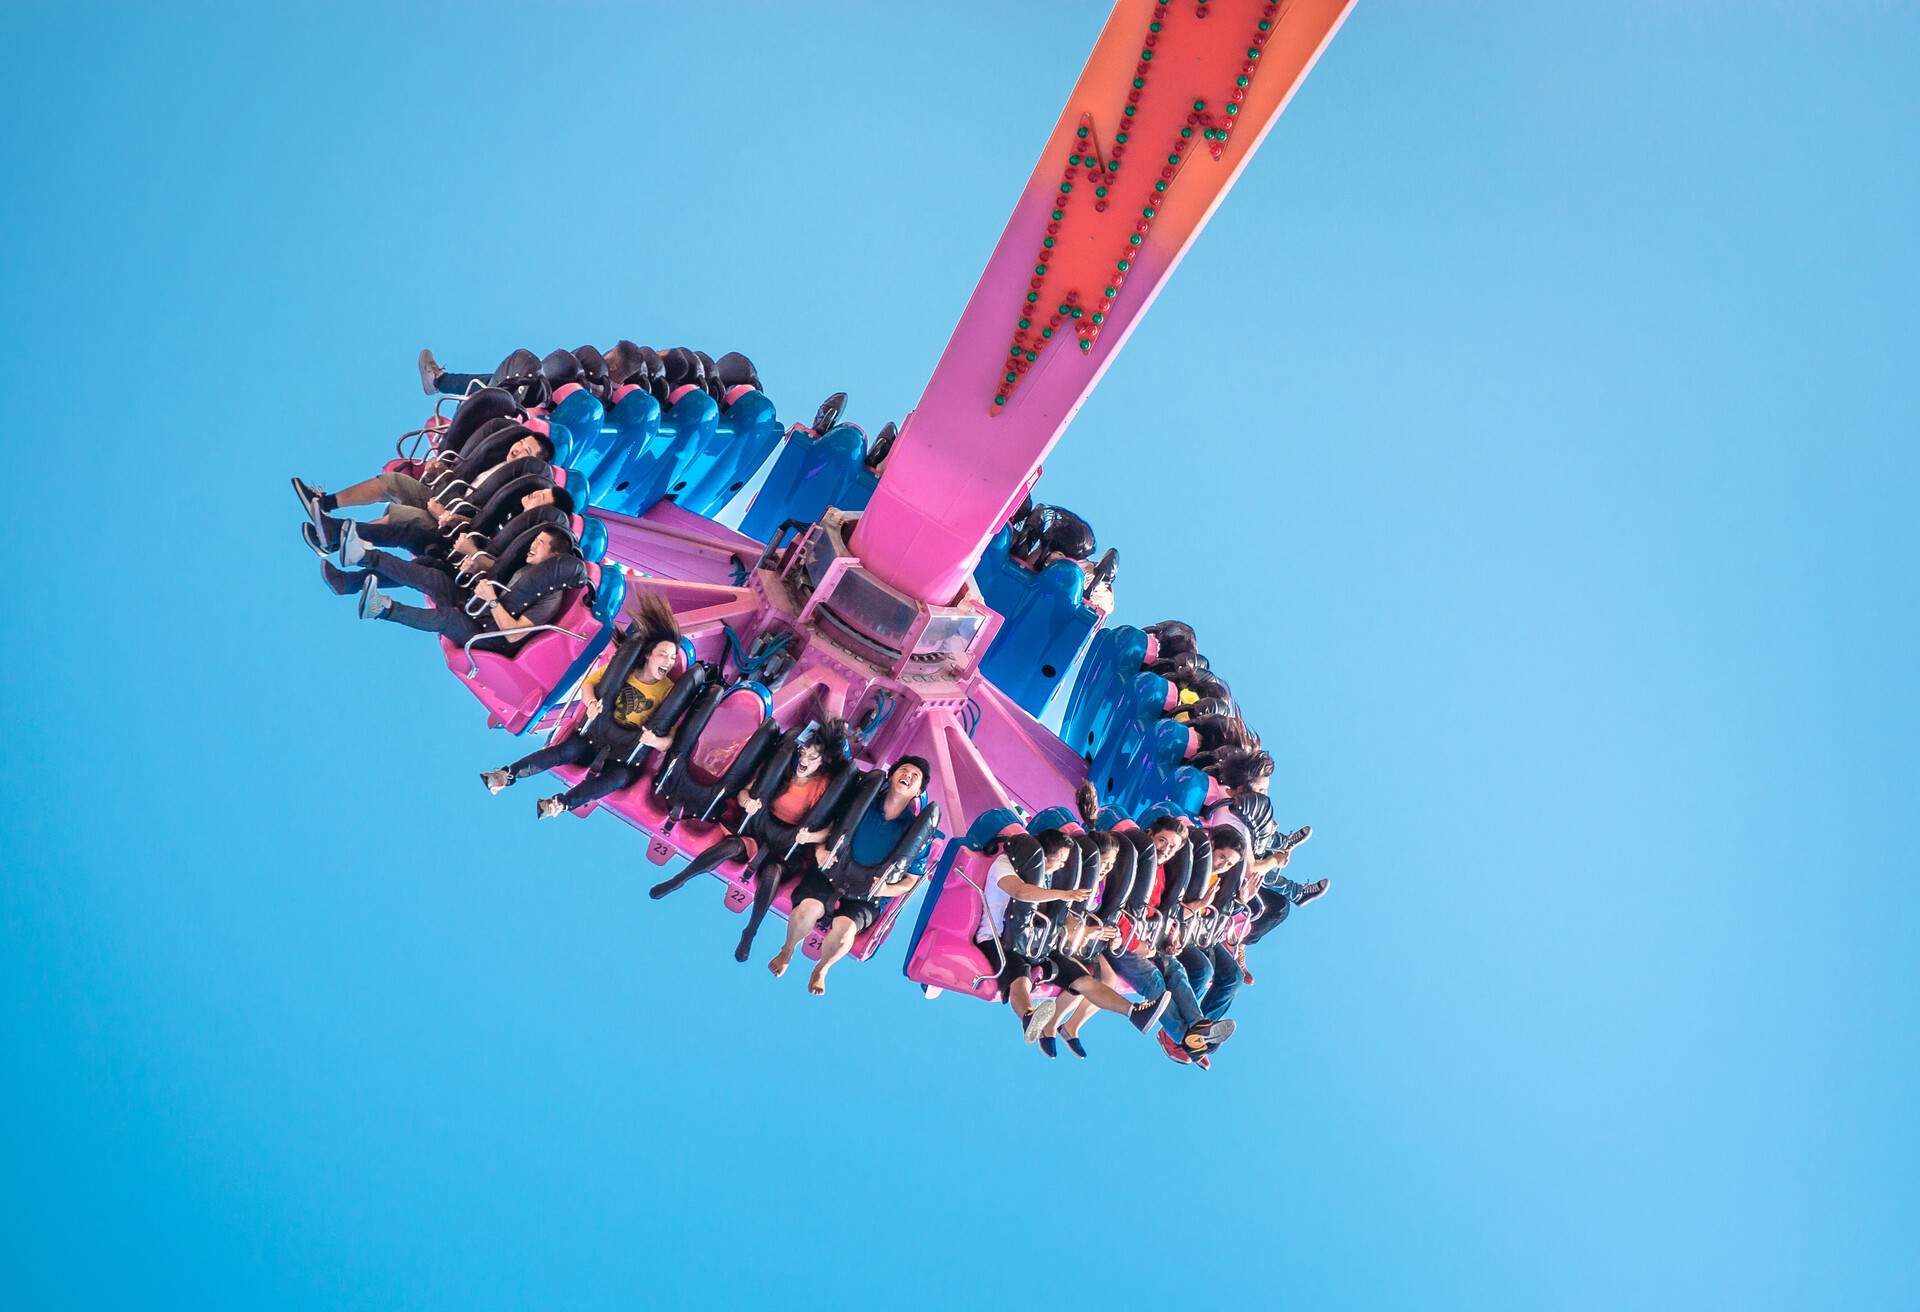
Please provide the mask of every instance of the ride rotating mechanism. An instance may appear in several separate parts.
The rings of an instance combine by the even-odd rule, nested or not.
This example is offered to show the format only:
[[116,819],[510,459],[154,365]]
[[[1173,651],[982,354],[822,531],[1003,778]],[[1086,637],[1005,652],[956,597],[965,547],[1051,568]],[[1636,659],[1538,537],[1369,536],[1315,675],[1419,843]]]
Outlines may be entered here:
[[[852,726],[857,767],[881,767],[910,754],[930,764],[915,826],[933,845],[933,867],[905,969],[923,987],[980,993],[993,970],[975,946],[987,854],[960,840],[983,817],[1021,818],[1069,805],[1088,771],[1087,743],[1140,742],[1116,769],[1159,751],[1139,790],[1102,824],[1119,835],[1122,859],[1102,877],[1077,839],[1071,878],[1093,894],[1084,913],[1129,939],[1160,935],[1180,900],[1150,885],[1142,828],[1155,804],[1193,816],[1209,789],[1168,735],[1123,735],[1155,637],[1103,626],[1067,573],[1085,568],[1094,587],[1111,585],[1114,561],[1067,511],[1024,514],[1045,458],[1344,18],[1352,0],[1216,0],[1200,7],[1119,0],[917,405],[878,445],[842,418],[843,396],[782,435],[750,362],[706,369],[707,355],[633,346],[516,359],[410,437],[455,452],[492,423],[550,431],[580,513],[593,525],[588,582],[556,622],[510,645],[485,636],[447,652],[449,664],[502,725],[519,732],[569,733],[580,719],[578,682],[646,595],[666,601],[685,640],[674,743],[635,783],[592,803],[645,832],[656,863],[699,854],[725,837],[726,804],[799,729],[833,719]],[[1055,681],[1082,652],[1088,664],[1069,709],[1070,744],[1036,718],[1058,685],[997,680],[992,656],[1027,649]],[[745,861],[714,866],[735,911],[753,905],[756,886]],[[872,955],[912,894],[892,899],[853,944],[854,957]],[[1067,582],[1045,606],[1022,604],[1050,569]],[[749,506],[728,508],[769,461],[774,467]],[[989,563],[1026,573],[996,575],[997,607],[982,590]],[[1031,948],[1058,947],[1060,927],[1049,921]],[[1203,861],[1206,830],[1196,826],[1186,861]],[[1034,639],[1043,624],[1066,634],[1059,642]]]

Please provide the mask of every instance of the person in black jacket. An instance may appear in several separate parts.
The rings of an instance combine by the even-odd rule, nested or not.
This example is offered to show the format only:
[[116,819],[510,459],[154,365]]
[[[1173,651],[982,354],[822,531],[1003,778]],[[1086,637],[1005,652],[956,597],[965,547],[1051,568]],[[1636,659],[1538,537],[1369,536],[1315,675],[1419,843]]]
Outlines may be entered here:
[[[1189,948],[1180,935],[1189,918],[1207,904],[1200,899],[1216,863],[1209,831],[1177,817],[1161,816],[1146,829],[1149,843],[1140,853],[1144,865],[1137,876],[1130,908],[1138,918],[1152,918],[1164,928],[1157,941],[1128,953],[1116,945],[1108,952],[1106,963],[1116,977],[1144,999],[1170,1001],[1161,1018],[1162,1047],[1183,1059],[1204,1055],[1233,1032],[1231,1026],[1214,1027],[1205,1020],[1198,998],[1211,979],[1211,962]],[[1206,973],[1197,981],[1188,968]]]
[[[316,551],[330,552],[339,548],[342,531],[351,523],[358,535],[371,545],[422,550],[436,541],[461,499],[470,500],[484,488],[505,486],[496,476],[549,468],[555,449],[549,436],[515,425],[488,440],[477,442],[469,460],[428,461],[419,477],[388,470],[331,495],[294,477],[292,487],[310,521],[305,537]],[[378,519],[356,523],[336,516],[337,509],[382,504],[389,508]]]
[[[472,591],[485,605],[476,616],[465,610],[465,599],[448,573],[425,562],[406,560],[376,549],[364,552],[359,570],[340,570],[323,560],[322,576],[333,591],[344,596],[358,591],[360,618],[385,620],[440,635],[459,645],[494,630],[503,644],[518,644],[532,628],[553,623],[565,612],[571,592],[589,584],[584,564],[571,548],[571,538],[551,528],[538,533],[527,545],[524,562],[505,581],[481,580]],[[416,589],[434,603],[430,609],[402,604],[378,590],[379,583]]]
[[1247,833],[1251,855],[1251,874],[1258,877],[1259,891],[1252,905],[1256,919],[1245,943],[1252,944],[1285,920],[1292,908],[1314,901],[1328,890],[1327,879],[1310,884],[1298,884],[1284,876],[1293,850],[1312,836],[1310,825],[1285,833],[1279,830],[1269,794],[1275,760],[1265,750],[1222,754],[1215,774],[1229,790],[1228,796],[1209,809],[1208,818],[1213,823],[1232,822]]

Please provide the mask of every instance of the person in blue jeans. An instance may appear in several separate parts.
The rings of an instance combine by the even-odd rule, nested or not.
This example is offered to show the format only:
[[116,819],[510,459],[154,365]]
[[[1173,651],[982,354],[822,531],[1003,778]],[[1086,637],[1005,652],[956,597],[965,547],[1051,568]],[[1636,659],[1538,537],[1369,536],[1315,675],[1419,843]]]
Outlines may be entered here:
[[1159,1022],[1163,1032],[1173,1044],[1184,1045],[1191,1034],[1195,1037],[1195,1051],[1206,1051],[1205,1028],[1197,1029],[1204,1021],[1198,999],[1187,973],[1176,957],[1164,954],[1155,956],[1109,953],[1106,964],[1127,988],[1145,1000],[1154,1001],[1167,994],[1171,1001]]
[[[1172,1001],[1161,1018],[1164,1048],[1179,1061],[1203,1056],[1231,1036],[1234,1027],[1231,1021],[1209,1019],[1199,996],[1211,986],[1214,968],[1210,954],[1182,946],[1177,925],[1153,956],[1109,952],[1106,962],[1116,976],[1149,1002],[1166,994]],[[1166,818],[1155,822],[1149,829],[1152,858],[1160,867],[1176,857],[1188,840],[1186,823]],[[1237,863],[1238,856],[1215,852],[1214,870]]]

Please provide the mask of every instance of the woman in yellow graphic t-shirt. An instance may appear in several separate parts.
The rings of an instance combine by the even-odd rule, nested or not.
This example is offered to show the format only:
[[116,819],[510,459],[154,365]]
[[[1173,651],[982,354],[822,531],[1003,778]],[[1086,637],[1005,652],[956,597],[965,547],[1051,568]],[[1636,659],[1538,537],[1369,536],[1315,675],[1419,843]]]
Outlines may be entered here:
[[538,800],[537,816],[548,819],[634,784],[640,777],[651,754],[671,746],[673,725],[688,698],[672,695],[681,682],[672,677],[681,654],[680,636],[669,606],[655,594],[641,594],[633,607],[636,620],[609,660],[589,674],[582,684],[582,702],[587,713],[581,729],[503,768],[483,772],[482,781],[495,794],[522,778],[560,765],[585,766],[588,773],[567,792]]

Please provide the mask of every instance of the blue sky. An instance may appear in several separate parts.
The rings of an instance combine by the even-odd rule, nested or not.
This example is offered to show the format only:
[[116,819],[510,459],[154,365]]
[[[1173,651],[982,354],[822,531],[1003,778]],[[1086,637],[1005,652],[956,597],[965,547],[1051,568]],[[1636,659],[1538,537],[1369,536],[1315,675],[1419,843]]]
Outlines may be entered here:
[[998,1009],[917,995],[890,950],[839,974],[824,1005],[729,958],[736,925],[709,890],[654,906],[639,843],[613,821],[533,823],[523,798],[487,798],[473,776],[511,750],[415,635],[357,624],[315,581],[285,477],[345,482],[421,416],[412,353],[484,368],[511,347],[633,338],[749,351],[789,419],[841,388],[869,430],[912,405],[1101,20],[1098,4],[301,7],[17,12],[1,121],[4,327],[17,421],[0,541],[14,567],[0,817],[0,1300],[11,1306],[960,1306],[1065,1280],[1127,1296],[1314,1307],[1913,1306],[1915,1268],[1914,505],[1920,11],[1910,6],[1363,4],[1051,460],[1043,488],[1121,549],[1120,618],[1189,617],[1279,756],[1283,819],[1316,826],[1300,868],[1334,889],[1268,941],[1233,1044],[1207,1078],[1174,1069],[1113,1023],[1091,1027],[1085,1066],[1044,1065]]

